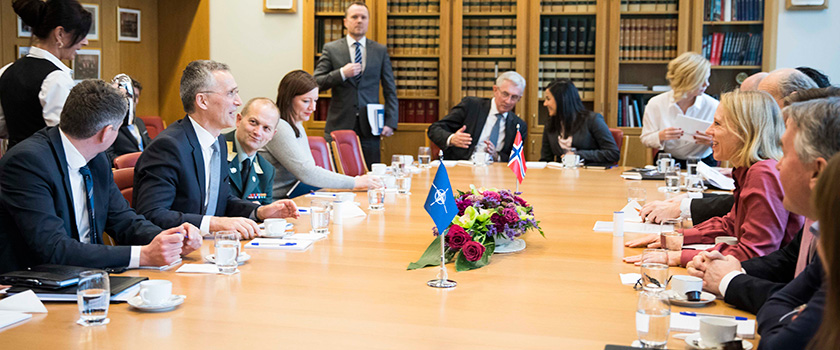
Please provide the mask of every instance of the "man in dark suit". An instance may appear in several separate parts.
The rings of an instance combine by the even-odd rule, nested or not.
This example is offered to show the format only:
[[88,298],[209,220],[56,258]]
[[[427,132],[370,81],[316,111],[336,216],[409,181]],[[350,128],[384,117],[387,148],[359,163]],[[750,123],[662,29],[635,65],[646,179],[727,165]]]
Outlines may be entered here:
[[444,160],[469,160],[476,151],[483,151],[504,162],[508,161],[518,126],[524,143],[528,135],[527,124],[513,113],[513,109],[522,96],[526,83],[524,78],[516,72],[511,71],[500,74],[493,88],[493,99],[466,97],[454,107],[446,117],[431,124],[428,130],[428,137],[444,151]]
[[256,152],[270,141],[276,133],[276,128],[279,118],[279,111],[276,105],[268,98],[254,98],[244,105],[241,113],[237,115],[236,129],[224,135],[227,142],[228,152],[227,159],[230,164],[229,171],[233,196],[262,204],[270,204],[273,200],[273,186],[275,167]]
[[[125,100],[120,92],[101,80],[84,80],[71,90],[63,109],[59,126],[42,129],[16,146],[0,159],[0,235],[0,273],[48,263],[98,268],[113,267],[164,266],[201,247],[201,235],[191,224],[180,224],[165,231],[134,212],[128,205],[114,182],[111,167],[104,152],[114,140],[126,110]],[[113,237],[120,246],[108,246],[101,244],[103,231]]]
[[140,157],[135,168],[134,204],[136,209],[154,223],[163,226],[178,225],[185,222],[198,226],[202,232],[237,231],[245,239],[253,238],[260,232],[256,222],[269,218],[298,216],[296,205],[291,200],[281,200],[262,206],[231,195],[229,170],[226,142],[220,130],[235,126],[236,110],[241,104],[237,85],[227,65],[213,61],[201,60],[189,63],[183,73],[180,84],[180,96],[187,116],[171,125],[157,136]]
[[349,33],[347,37],[325,44],[322,53],[313,72],[321,91],[332,89],[332,97],[330,103],[324,132],[327,141],[332,141],[329,133],[335,130],[354,130],[359,137],[367,165],[380,162],[380,133],[372,131],[368,119],[367,104],[379,104],[379,87],[381,82],[384,99],[384,126],[381,132],[381,136],[388,137],[392,135],[398,124],[398,103],[394,76],[386,47],[365,37],[369,21],[369,11],[364,2],[357,1],[350,4],[345,12],[344,25]]
[[112,163],[114,159],[120,155],[137,152],[142,152],[144,148],[151,143],[151,139],[146,128],[145,124],[142,119],[136,117],[136,107],[139,101],[142,85],[137,81],[132,79],[133,91],[133,97],[132,95],[134,109],[129,108],[118,135],[112,146],[107,151],[108,157]]
[[723,257],[719,252],[702,253],[687,264],[688,273],[704,279],[704,288],[711,292],[723,295],[726,302],[755,314],[773,294],[781,289],[803,271],[815,256],[817,226],[814,222],[815,214],[810,201],[811,192],[828,159],[840,151],[840,140],[836,137],[840,132],[840,96],[797,103],[784,109],[786,129],[782,137],[783,158],[778,162],[781,183],[785,192],[784,205],[787,210],[806,217],[805,226],[789,244],[777,251],[762,257],[758,257],[741,262],[730,256]]

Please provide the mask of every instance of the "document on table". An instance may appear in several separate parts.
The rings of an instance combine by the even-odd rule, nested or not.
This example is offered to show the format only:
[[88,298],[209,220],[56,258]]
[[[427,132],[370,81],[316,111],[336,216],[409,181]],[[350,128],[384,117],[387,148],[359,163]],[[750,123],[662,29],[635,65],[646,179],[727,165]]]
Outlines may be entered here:
[[636,200],[631,200],[626,206],[620,210],[624,213],[625,222],[641,223],[642,221],[640,214],[640,211],[642,207]]
[[220,273],[218,267],[214,264],[183,264],[175,273],[199,273],[216,274]]
[[12,312],[0,311],[0,330],[11,325],[28,320],[32,318],[31,314],[22,313],[18,312]]
[[314,243],[314,240],[296,240],[283,238],[283,239],[260,238],[256,238],[244,245],[245,248],[266,249],[302,251],[306,249]]
[[678,115],[675,120],[674,127],[677,127],[683,130],[683,135],[679,140],[689,141],[693,142],[694,140],[693,136],[698,132],[704,132],[712,125],[711,121],[707,121],[683,115]]
[[619,274],[620,276],[621,283],[624,285],[635,285],[636,282],[641,278],[641,274],[637,273],[627,273],[623,274]]
[[[672,332],[699,332],[699,321],[702,316],[689,316],[678,313],[671,312],[670,327]],[[736,332],[737,336],[744,338],[751,339],[755,337],[756,321],[755,319],[737,320],[733,317],[731,319],[737,323],[737,330]]]
[[712,185],[725,190],[735,190],[735,184],[734,179],[725,176],[721,173],[702,162],[697,162],[697,169],[698,173],[710,181]]
[[[664,228],[658,224],[653,224],[637,222],[624,222],[624,232],[641,233],[652,233],[659,234],[661,229],[668,229],[672,229],[672,225],[664,225]],[[613,221],[597,221],[592,231],[599,232],[613,232]]]

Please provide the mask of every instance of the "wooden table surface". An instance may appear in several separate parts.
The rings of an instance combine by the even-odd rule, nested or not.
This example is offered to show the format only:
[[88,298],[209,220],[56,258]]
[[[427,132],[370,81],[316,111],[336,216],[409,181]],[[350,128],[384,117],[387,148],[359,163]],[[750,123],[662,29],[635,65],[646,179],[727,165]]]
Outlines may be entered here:
[[[620,170],[558,169],[530,169],[521,188],[524,199],[533,204],[547,238],[533,232],[524,236],[528,248],[518,253],[493,256],[490,266],[458,274],[450,264],[450,277],[459,283],[454,290],[438,290],[426,286],[426,281],[436,276],[437,268],[406,271],[406,266],[420,256],[430,242],[433,223],[422,207],[436,169],[414,175],[411,195],[388,194],[384,212],[372,212],[364,218],[346,219],[343,225],[332,225],[330,237],[301,252],[246,249],[252,257],[235,275],[180,274],[137,269],[124,274],[173,281],[173,293],[187,295],[185,303],[173,311],[161,313],[140,313],[126,304],[112,304],[109,311],[110,325],[86,328],[77,325],[78,313],[76,303],[47,303],[49,314],[35,314],[31,320],[0,332],[2,349],[43,348],[78,349],[204,349],[277,348],[455,349],[603,349],[605,344],[629,344],[637,338],[635,328],[636,291],[620,283],[618,273],[638,272],[638,268],[620,261],[624,255],[640,253],[641,249],[623,248],[623,241],[635,236],[616,237],[591,230],[596,220],[612,221],[612,212],[626,205],[626,189],[631,182],[619,178]],[[514,189],[514,176],[503,163],[481,168],[459,166],[448,168],[454,189],[466,189],[471,185]],[[718,300],[710,306],[691,311],[750,316]],[[656,189],[660,181],[634,182],[647,188],[648,201],[665,198]],[[203,255],[210,254],[212,241],[205,241],[203,248],[184,259],[189,263],[200,262]],[[309,230],[309,216],[295,221],[297,233]],[[669,348],[684,348],[683,341],[671,338]],[[356,201],[366,205],[366,193],[357,191]],[[672,267],[671,274],[685,274],[684,269]],[[672,306],[673,313],[690,309]],[[299,205],[308,206],[308,200],[298,200]]]

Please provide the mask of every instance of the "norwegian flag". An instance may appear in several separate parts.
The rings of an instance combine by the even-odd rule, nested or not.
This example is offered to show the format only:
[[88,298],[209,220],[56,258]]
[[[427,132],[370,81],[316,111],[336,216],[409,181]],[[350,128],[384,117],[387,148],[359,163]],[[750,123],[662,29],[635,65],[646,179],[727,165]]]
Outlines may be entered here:
[[521,184],[524,179],[527,168],[525,162],[523,158],[523,152],[524,148],[520,132],[517,127],[517,131],[515,139],[512,145],[512,149],[508,164],[508,167],[516,174],[518,182]]

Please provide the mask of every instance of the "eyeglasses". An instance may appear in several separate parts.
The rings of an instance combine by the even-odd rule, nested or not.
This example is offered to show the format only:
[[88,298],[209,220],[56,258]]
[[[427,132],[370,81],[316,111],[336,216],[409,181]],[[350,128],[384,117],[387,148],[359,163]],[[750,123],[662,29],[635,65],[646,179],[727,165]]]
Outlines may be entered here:
[[502,98],[507,100],[509,99],[513,101],[518,101],[520,100],[522,96],[520,95],[512,95],[505,91],[501,91],[501,96],[504,97]]
[[210,93],[221,94],[225,94],[227,98],[233,98],[240,93],[238,88],[235,88],[231,90],[226,92],[212,91],[199,91],[199,93]]
[[[639,291],[640,291],[644,288],[642,284],[642,278],[639,278],[636,282],[633,287],[634,290]],[[651,281],[651,283],[655,284],[657,287],[664,288],[658,280],[648,277]],[[665,283],[665,287],[666,286],[670,283],[670,281],[673,276],[670,276]]]

